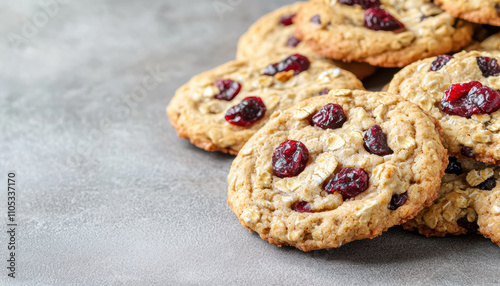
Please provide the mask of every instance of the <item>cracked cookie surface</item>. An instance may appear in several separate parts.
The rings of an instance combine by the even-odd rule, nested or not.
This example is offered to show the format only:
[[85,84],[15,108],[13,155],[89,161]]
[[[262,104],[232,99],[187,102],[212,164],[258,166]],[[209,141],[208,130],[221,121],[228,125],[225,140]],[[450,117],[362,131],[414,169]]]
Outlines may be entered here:
[[[284,23],[283,19],[293,19],[298,11],[306,2],[298,2],[293,4],[280,8],[262,17],[254,23],[244,35],[242,35],[238,43],[237,56],[237,60],[246,60],[267,55],[278,54],[289,54],[298,53],[318,57],[305,43],[300,41],[294,37],[295,25],[289,21]],[[360,80],[374,73],[376,68],[370,65],[363,63],[344,63],[340,61],[333,61],[334,64],[341,68],[349,71],[356,75]]]
[[447,12],[454,16],[476,23],[493,25],[500,26],[500,18],[499,14],[500,10],[500,0],[435,0],[434,2]]
[[[454,85],[468,83],[475,81],[495,91],[500,90],[500,78],[498,74],[485,76],[478,62],[479,57],[495,59],[500,59],[500,52],[461,52],[456,54],[437,71],[429,71],[436,58],[431,58],[419,61],[404,68],[395,75],[389,86],[388,91],[400,94],[406,99],[417,104],[425,111],[439,120],[444,132],[444,144],[451,156],[474,158],[479,161],[496,165],[500,160],[500,111],[486,112],[482,114],[475,114],[470,116],[452,115],[443,112],[442,108],[445,92]],[[469,152],[464,152],[466,148]]]
[[[269,65],[282,61],[284,57],[273,56],[257,58],[250,61],[234,61],[227,63],[212,70],[193,77],[189,82],[177,90],[167,109],[167,113],[172,124],[181,138],[188,139],[197,147],[210,151],[221,151],[236,154],[247,140],[266,122],[274,111],[284,109],[304,99],[320,95],[321,91],[336,88],[363,89],[361,82],[351,73],[343,70],[328,62],[310,58],[310,65],[308,69],[297,74],[292,71],[278,72],[275,76],[264,75],[264,72]],[[247,97],[260,97],[267,110],[261,119],[248,126],[237,126],[228,122],[225,117],[230,109],[239,104]],[[230,101],[213,98],[221,92],[216,85],[217,80],[225,80],[229,79],[240,84],[240,89]],[[232,94],[237,89],[231,90],[231,85],[228,89]]]
[[372,30],[365,27],[365,11],[358,5],[351,6],[340,3],[336,0],[314,0],[309,2],[300,9],[295,20],[297,26],[296,37],[303,40],[314,51],[323,56],[344,61],[362,61],[376,66],[391,67],[401,67],[420,59],[458,50],[466,45],[471,41],[474,25],[454,17],[445,12],[428,0],[409,1],[401,0],[381,0],[381,7],[404,25],[404,29],[399,29],[395,31]]
[[[275,112],[267,124],[248,141],[233,162],[228,178],[228,203],[243,226],[258,233],[262,238],[280,246],[290,245],[305,251],[337,247],[354,240],[376,237],[393,225],[398,225],[415,216],[424,206],[429,205],[435,199],[448,159],[440,140],[439,123],[415,105],[393,94],[362,91],[332,90],[328,95],[305,100],[284,111]],[[320,125],[339,114],[340,107],[342,111],[337,125]],[[393,151],[379,155],[375,154],[377,148],[385,144]]]
[[425,208],[413,219],[403,224],[404,229],[416,231],[427,236],[444,236],[448,234],[459,235],[474,232],[480,233],[500,246],[500,192],[499,167],[495,165],[490,165],[470,160],[459,160],[449,163],[459,167],[459,171],[452,173],[447,172],[442,179],[441,187],[438,193],[438,197],[431,206]]

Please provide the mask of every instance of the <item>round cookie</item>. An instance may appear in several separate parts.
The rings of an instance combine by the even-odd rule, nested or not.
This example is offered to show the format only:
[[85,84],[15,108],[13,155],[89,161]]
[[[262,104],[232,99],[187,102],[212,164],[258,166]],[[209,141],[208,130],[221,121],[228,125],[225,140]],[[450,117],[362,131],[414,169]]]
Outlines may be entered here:
[[434,2],[450,14],[456,17],[460,18],[476,23],[493,25],[500,26],[500,0],[435,0]]
[[[358,61],[384,67],[401,67],[423,58],[458,50],[466,45],[471,41],[474,25],[462,20],[456,19],[433,4],[431,0],[380,0],[381,6],[376,5],[380,1],[363,1],[372,3],[372,7],[364,9],[359,5],[352,5],[342,4],[336,0],[314,0],[309,2],[300,9],[295,20],[297,26],[296,37],[303,40],[315,52],[326,57],[346,61]],[[391,19],[388,22],[382,19]],[[357,2],[353,0],[344,2]]]
[[[500,76],[494,74],[496,68],[500,73],[500,68],[496,63],[496,58],[500,59],[500,52],[474,52],[461,52],[451,56],[431,58],[420,61],[406,67],[396,74],[389,85],[388,91],[400,94],[406,99],[417,104],[425,111],[439,120],[444,132],[444,144],[451,156],[473,158],[479,161],[492,164],[500,163],[500,122],[499,99],[496,91],[500,90]],[[472,82],[478,82],[480,87],[469,89],[465,88]],[[481,59],[485,60],[490,57],[489,62],[480,64]],[[461,92],[459,84],[465,86]],[[431,67],[439,69],[431,72]],[[445,94],[451,95],[448,99]]]
[[[361,82],[351,73],[343,70],[327,62],[311,58],[307,64],[299,54],[299,60],[289,61],[273,68],[272,64],[279,63],[290,57],[263,57],[249,61],[233,61],[194,77],[186,84],[178,89],[174,97],[167,108],[167,113],[180,138],[188,139],[197,147],[210,151],[221,151],[236,154],[247,140],[266,122],[274,111],[286,108],[304,99],[320,95],[334,88],[363,89]],[[216,99],[219,95],[233,97],[231,100]],[[277,72],[276,69],[289,67],[288,71]],[[301,72],[294,72],[293,68],[302,68]],[[263,73],[278,72],[273,76]],[[222,80],[231,80],[226,82],[226,89]],[[261,104],[255,97],[262,99]],[[250,97],[254,99],[245,100]]]
[[[298,53],[318,58],[307,45],[294,37],[295,26],[293,20],[300,7],[301,7],[307,2],[296,2],[296,3],[280,8],[262,17],[252,25],[246,33],[242,35],[238,43],[237,56],[237,60],[248,60],[257,57],[278,54],[291,54]],[[363,63],[345,63],[338,61],[332,62],[339,67],[354,73],[360,80],[374,73],[376,68],[370,65]]]
[[264,239],[279,246],[290,245],[305,251],[337,247],[354,240],[376,237],[392,226],[400,224],[414,217],[424,206],[429,205],[435,198],[448,161],[445,150],[440,141],[439,122],[424,113],[419,107],[392,94],[363,91],[333,90],[328,95],[305,100],[286,110],[275,112],[267,124],[248,141],[233,162],[228,178],[228,203],[242,225],[251,231],[255,231]]
[[495,165],[489,165],[475,161],[450,158],[450,163],[442,180],[441,187],[438,193],[438,197],[431,206],[425,208],[413,219],[402,225],[406,230],[415,230],[426,236],[444,236],[448,234],[458,235],[473,232],[479,232],[500,246],[500,192],[499,167]]

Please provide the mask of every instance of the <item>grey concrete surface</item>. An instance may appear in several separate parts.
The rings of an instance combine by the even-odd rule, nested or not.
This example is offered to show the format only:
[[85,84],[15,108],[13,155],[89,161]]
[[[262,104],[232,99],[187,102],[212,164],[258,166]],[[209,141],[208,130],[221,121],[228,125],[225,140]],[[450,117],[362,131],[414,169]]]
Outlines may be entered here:
[[[500,248],[481,236],[476,235],[428,239],[395,227],[376,239],[353,242],[334,250],[305,253],[291,248],[273,246],[241,227],[226,203],[226,178],[232,159],[229,155],[204,152],[177,138],[165,115],[165,108],[177,88],[194,75],[234,58],[237,39],[259,16],[291,1],[194,0],[106,1],[43,0],[39,1],[1,1],[0,6],[0,179],[1,184],[0,203],[0,285],[35,285],[393,285],[498,285],[500,281]],[[7,277],[7,172],[16,170],[16,279]],[[382,86],[388,74],[368,80],[370,87]]]

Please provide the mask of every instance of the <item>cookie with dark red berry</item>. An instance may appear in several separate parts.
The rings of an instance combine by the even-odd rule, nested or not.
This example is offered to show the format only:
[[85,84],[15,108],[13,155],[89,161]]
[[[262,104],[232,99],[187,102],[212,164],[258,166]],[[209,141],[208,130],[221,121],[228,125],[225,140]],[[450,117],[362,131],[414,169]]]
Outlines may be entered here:
[[403,224],[404,229],[415,230],[426,236],[444,236],[448,234],[458,235],[476,232],[482,234],[500,246],[500,189],[499,172],[500,168],[496,165],[490,165],[471,160],[463,160],[450,157],[449,164],[445,172],[437,198],[431,206],[425,208],[413,219]]
[[466,158],[474,158],[479,161],[492,164],[500,163],[500,92],[500,67],[498,61],[500,57],[500,52],[482,52],[474,51],[458,53],[452,56],[442,55],[417,62],[406,67],[395,75],[389,86],[388,91],[398,93],[406,99],[416,104],[440,121],[444,134],[444,144],[451,156]]
[[440,138],[439,123],[415,105],[394,94],[344,90],[332,90],[328,95],[309,99],[299,103],[288,109],[275,112],[267,123],[246,143],[234,161],[228,177],[228,203],[242,225],[273,244],[294,246],[304,251],[338,247],[351,241],[376,237],[389,228],[414,217],[424,206],[428,206],[435,199],[448,159]]
[[[267,55],[290,54],[298,53],[314,57],[319,57],[303,42],[294,37],[295,26],[293,20],[300,7],[307,2],[298,2],[293,4],[280,8],[262,17],[252,25],[249,29],[240,39],[238,43],[237,56],[237,60],[246,60]],[[360,79],[367,77],[375,72],[375,67],[364,63],[345,63],[338,61],[334,61],[334,64],[353,73]]]
[[474,23],[487,24],[491,25],[500,26],[500,1],[496,0],[435,0],[434,2],[450,14],[456,17],[467,20]]
[[236,155],[243,145],[269,118],[275,111],[287,108],[295,103],[308,98],[322,95],[334,88],[363,89],[361,82],[351,73],[343,70],[328,62],[306,57],[298,54],[281,57],[263,57],[249,61],[233,61],[194,77],[186,84],[178,89],[174,97],[167,108],[167,113],[172,124],[181,138],[189,139],[197,147],[210,151],[222,151]]
[[474,25],[454,17],[443,11],[430,0],[417,0],[413,1],[401,0],[312,0],[300,9],[295,19],[297,29],[295,34],[296,38],[302,40],[315,52],[326,57],[346,61],[353,61],[366,62],[374,66],[393,67],[402,67],[417,60],[457,50],[467,45],[472,39]]

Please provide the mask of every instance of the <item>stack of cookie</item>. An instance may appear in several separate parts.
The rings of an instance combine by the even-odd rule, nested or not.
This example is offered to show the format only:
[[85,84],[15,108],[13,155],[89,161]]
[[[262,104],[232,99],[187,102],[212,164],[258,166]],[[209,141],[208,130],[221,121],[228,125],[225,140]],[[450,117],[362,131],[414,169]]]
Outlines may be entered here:
[[[194,77],[178,91],[167,108],[168,115],[179,136],[208,151],[221,151],[237,155],[229,174],[228,203],[242,225],[274,244],[294,246],[305,251],[337,247],[354,240],[375,237],[396,224],[429,236],[478,232],[500,245],[500,187],[499,181],[500,147],[500,67],[497,62],[500,35],[493,35],[491,26],[480,27],[477,23],[500,25],[499,5],[492,0],[488,7],[478,1],[384,0],[311,0],[284,7],[261,18],[240,38],[236,60]],[[385,88],[387,92],[366,92],[360,80],[374,72],[375,67],[404,67]],[[454,55],[445,55],[464,48],[468,50]]]
[[448,233],[459,234],[478,231],[500,245],[500,184],[498,184],[498,169],[495,164],[500,163],[500,96],[496,90],[500,90],[500,67],[496,61],[500,56],[499,52],[464,51],[452,56],[444,55],[419,61],[408,66],[395,75],[388,87],[388,91],[396,93],[407,100],[419,105],[422,109],[440,121],[443,131],[443,143],[451,156],[449,164],[438,195],[438,199],[433,205],[419,213],[417,217],[403,226],[408,229],[417,229],[421,234],[443,236]]

